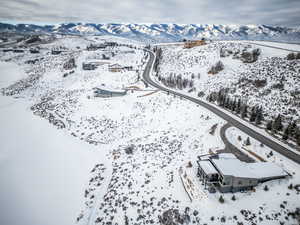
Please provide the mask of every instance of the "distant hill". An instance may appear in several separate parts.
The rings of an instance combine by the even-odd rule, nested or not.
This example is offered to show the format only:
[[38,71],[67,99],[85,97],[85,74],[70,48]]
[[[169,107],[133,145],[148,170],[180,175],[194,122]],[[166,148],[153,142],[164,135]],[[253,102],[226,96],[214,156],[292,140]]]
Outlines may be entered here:
[[14,25],[10,24],[0,23],[0,32],[14,32],[47,33],[80,34],[107,35],[112,35],[129,38],[141,41],[150,42],[167,42],[176,41],[184,39],[195,39],[206,38],[210,39],[243,40],[268,40],[294,42],[300,42],[300,28],[293,28],[273,26],[263,25],[212,25],[190,24],[128,24],[114,23],[104,24],[82,23],[68,23],[56,25],[46,25],[42,26],[30,24],[20,24]]

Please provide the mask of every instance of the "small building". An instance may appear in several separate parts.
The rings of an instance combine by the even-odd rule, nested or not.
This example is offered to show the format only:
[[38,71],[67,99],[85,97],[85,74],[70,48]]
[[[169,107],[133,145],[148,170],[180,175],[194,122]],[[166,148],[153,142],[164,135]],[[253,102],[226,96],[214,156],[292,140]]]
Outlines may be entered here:
[[85,70],[93,70],[97,69],[98,66],[94,63],[82,63],[82,69]]
[[22,49],[14,49],[13,52],[16,53],[23,53],[25,51]]
[[101,43],[102,44],[89,44],[91,45],[87,46],[87,50],[90,51],[94,51],[100,49],[105,49],[106,47],[106,45]]
[[117,42],[105,42],[104,45],[111,47],[117,46]]
[[123,70],[125,68],[119,64],[111,64],[113,65],[109,65],[108,68],[110,72],[119,72]]
[[274,163],[270,162],[244,163],[231,154],[227,153],[223,154],[214,155],[207,157],[203,158],[203,157],[198,160],[198,175],[205,186],[214,187],[220,190],[219,191],[224,193],[229,192],[234,192],[247,190],[251,189],[256,186],[260,183],[265,182],[271,180],[285,178],[289,174]]
[[52,49],[51,52],[52,55],[57,55],[61,54],[62,51],[60,50]]
[[127,94],[127,90],[111,90],[99,88],[94,88],[94,96],[96,97],[100,97],[104,98],[113,97],[123,96]]
[[131,66],[123,66],[119,64],[111,64],[113,65],[109,65],[108,68],[110,72],[120,72],[124,70],[133,70],[133,67]]
[[32,54],[36,54],[40,52],[39,51],[38,49],[30,49],[30,53]]
[[3,52],[12,52],[14,50],[12,49],[3,49]]

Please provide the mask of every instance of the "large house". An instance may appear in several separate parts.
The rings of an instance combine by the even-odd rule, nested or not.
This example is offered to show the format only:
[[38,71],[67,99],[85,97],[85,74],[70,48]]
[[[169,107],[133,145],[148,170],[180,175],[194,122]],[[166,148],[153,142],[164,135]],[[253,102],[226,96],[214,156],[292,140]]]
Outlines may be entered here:
[[[271,180],[283,178],[289,175],[288,173],[274,163],[270,162],[245,163],[236,158],[233,154],[227,153],[212,155],[199,157],[198,164],[198,175],[200,179],[205,185],[205,187],[213,187],[217,188],[220,192],[224,193],[229,192],[234,192],[252,189],[260,183]],[[208,190],[212,190],[211,188]]]

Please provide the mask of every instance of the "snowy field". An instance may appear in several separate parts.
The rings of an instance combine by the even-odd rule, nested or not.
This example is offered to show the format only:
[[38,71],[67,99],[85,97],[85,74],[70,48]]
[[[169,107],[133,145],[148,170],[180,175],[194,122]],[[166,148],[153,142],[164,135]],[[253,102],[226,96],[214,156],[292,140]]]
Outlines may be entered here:
[[[128,40],[108,37],[65,37],[40,46],[41,50],[39,54],[0,52],[0,83],[3,95],[0,99],[1,140],[0,163],[1,172],[0,211],[0,224],[22,225],[55,224],[163,224],[163,219],[166,214],[174,214],[185,224],[264,224],[296,224],[296,220],[292,218],[292,214],[299,205],[299,191],[286,188],[290,183],[299,184],[299,166],[274,153],[275,160],[271,159],[293,174],[293,177],[285,180],[268,182],[257,187],[255,192],[237,193],[235,201],[231,200],[232,193],[223,194],[225,201],[222,205],[219,201],[220,193],[210,194],[200,182],[196,175],[197,167],[196,161],[198,155],[225,148],[218,133],[225,122],[208,111],[190,102],[159,92],[152,93],[152,88],[146,88],[139,78],[148,58],[142,50],[124,46],[132,43]],[[110,72],[106,63],[94,70],[82,70],[82,62],[98,61],[107,51],[116,53],[106,62],[134,67],[131,71]],[[134,91],[128,91],[125,96],[110,98],[98,98],[93,96],[93,88],[100,87],[107,89],[121,89],[131,86],[139,87]],[[196,198],[192,202],[185,191],[179,171],[184,171],[189,179],[194,185]],[[95,51],[85,51],[86,46],[92,43],[102,43],[112,40],[124,45]],[[75,59],[76,67],[69,70],[64,69],[64,64],[71,58]],[[265,149],[257,147],[258,143],[251,139],[253,150],[263,155]],[[59,55],[51,55],[51,49],[59,47],[66,50]],[[235,141],[238,131],[229,130],[229,139]],[[208,133],[216,123],[217,128],[214,134]],[[266,184],[270,187],[268,193],[263,189]],[[37,59],[32,65],[25,62]],[[173,71],[181,66],[176,64]]]

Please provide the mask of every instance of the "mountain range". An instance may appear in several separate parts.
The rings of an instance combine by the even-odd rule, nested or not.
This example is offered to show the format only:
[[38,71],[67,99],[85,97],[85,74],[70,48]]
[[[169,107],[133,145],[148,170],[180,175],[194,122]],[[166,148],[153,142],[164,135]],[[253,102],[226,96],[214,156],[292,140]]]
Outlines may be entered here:
[[14,24],[0,23],[0,32],[11,32],[32,33],[65,34],[90,35],[111,35],[133,39],[148,42],[167,42],[176,41],[184,39],[198,39],[203,38],[214,39],[237,40],[268,40],[294,42],[300,42],[300,27],[294,28],[264,25],[223,25],[179,24],[150,24],[118,23],[99,24],[89,23],[66,23],[54,25]]

